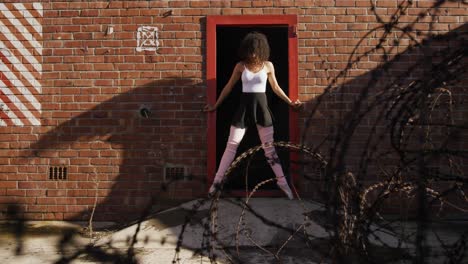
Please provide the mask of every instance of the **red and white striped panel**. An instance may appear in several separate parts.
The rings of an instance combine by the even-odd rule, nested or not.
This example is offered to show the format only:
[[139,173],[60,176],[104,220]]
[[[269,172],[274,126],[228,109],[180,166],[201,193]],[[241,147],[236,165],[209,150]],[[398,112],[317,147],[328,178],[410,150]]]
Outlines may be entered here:
[[41,106],[37,96],[41,93],[42,88],[40,83],[42,70],[42,27],[43,9],[41,3],[0,3],[0,126],[40,126]]

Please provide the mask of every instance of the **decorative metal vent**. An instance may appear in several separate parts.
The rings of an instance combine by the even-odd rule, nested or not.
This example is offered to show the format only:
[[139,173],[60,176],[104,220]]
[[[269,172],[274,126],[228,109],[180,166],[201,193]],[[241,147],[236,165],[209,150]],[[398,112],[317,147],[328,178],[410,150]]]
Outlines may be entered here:
[[314,164],[315,166],[311,167],[313,168],[308,168],[306,173],[305,174],[308,180],[313,181],[321,182],[324,181],[325,173],[325,168]]
[[66,180],[67,178],[67,167],[50,167],[49,170],[49,180]]
[[185,179],[186,174],[187,176],[186,169],[184,166],[172,165],[166,165],[164,169],[164,179],[165,181],[174,180],[180,180]]

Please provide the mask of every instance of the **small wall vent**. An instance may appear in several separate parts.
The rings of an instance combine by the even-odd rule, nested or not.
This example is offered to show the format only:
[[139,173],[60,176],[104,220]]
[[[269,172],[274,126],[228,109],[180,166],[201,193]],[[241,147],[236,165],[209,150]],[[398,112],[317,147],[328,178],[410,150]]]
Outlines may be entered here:
[[66,180],[67,178],[67,167],[50,167],[49,170],[49,180]]
[[176,180],[186,180],[187,172],[186,174],[186,169],[184,166],[176,165],[166,165],[164,168],[164,179],[165,181]]

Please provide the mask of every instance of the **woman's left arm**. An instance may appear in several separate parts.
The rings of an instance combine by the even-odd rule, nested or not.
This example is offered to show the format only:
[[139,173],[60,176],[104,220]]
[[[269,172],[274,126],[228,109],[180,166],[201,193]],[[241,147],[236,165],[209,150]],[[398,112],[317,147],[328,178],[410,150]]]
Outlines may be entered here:
[[274,67],[272,63],[267,61],[266,65],[268,69],[268,80],[271,86],[274,93],[283,100],[290,106],[295,108],[299,108],[302,104],[303,103],[298,100],[294,102],[286,95],[279,85],[276,79]]

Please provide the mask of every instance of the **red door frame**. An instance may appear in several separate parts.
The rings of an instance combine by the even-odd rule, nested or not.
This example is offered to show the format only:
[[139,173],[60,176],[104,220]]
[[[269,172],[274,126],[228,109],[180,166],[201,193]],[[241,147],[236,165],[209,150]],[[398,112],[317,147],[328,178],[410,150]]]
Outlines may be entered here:
[[[206,34],[207,38],[206,47],[207,64],[206,62],[207,86],[207,103],[214,105],[217,98],[216,75],[216,29],[218,25],[227,26],[243,26],[288,26],[288,53],[289,75],[289,98],[294,101],[298,98],[298,42],[296,33],[297,23],[297,15],[233,15],[231,16],[207,16],[207,23]],[[207,136],[207,168],[208,182],[211,186],[216,170],[216,111],[208,113]],[[289,110],[289,137],[291,142],[298,143],[299,136],[298,115],[295,111]],[[265,191],[257,193],[262,196],[279,195],[276,191]],[[297,187],[297,176],[292,173],[291,178],[292,183]],[[290,155],[290,160],[293,161],[298,159],[297,153],[293,152]],[[292,163],[290,167],[290,171],[297,171],[297,167],[296,163]],[[244,192],[239,192],[239,194],[244,194]],[[234,192],[235,196],[238,193]]]

